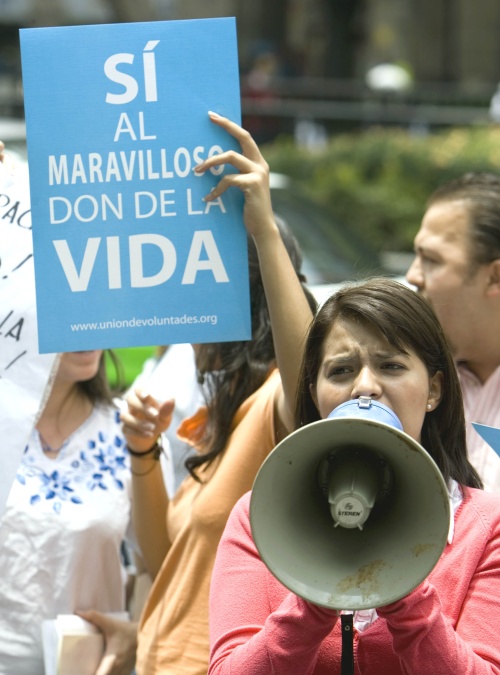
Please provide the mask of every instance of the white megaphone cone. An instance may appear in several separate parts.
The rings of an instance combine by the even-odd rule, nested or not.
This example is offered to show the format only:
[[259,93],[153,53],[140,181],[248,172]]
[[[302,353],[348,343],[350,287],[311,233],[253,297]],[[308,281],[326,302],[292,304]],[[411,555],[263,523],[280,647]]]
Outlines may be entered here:
[[260,469],[253,487],[250,511],[252,533],[261,558],[278,580],[296,594],[313,603],[330,608],[355,610],[380,607],[407,595],[432,571],[446,544],[450,521],[450,506],[447,488],[438,467],[423,447],[404,432],[398,418],[387,406],[365,397],[342,404],[326,419],[310,424],[292,433],[273,450]]

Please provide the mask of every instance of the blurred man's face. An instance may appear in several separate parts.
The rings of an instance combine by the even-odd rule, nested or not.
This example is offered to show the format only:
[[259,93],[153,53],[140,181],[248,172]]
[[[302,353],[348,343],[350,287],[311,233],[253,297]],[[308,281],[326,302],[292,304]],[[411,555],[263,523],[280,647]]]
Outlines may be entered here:
[[457,360],[474,360],[477,350],[481,348],[474,330],[478,313],[484,311],[482,276],[471,265],[471,250],[468,232],[468,214],[466,206],[463,201],[446,201],[433,204],[425,214],[419,231],[415,239],[415,259],[407,273],[407,281],[412,284],[430,300],[447,336]]

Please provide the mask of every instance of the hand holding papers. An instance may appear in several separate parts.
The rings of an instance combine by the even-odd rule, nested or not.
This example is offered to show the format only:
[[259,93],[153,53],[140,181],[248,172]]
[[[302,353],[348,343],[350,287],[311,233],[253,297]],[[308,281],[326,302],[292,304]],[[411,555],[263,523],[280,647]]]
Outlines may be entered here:
[[[56,619],[44,622],[42,627],[44,655],[45,675],[94,675],[101,660],[104,652],[104,636],[95,626],[76,615],[58,615]],[[128,619],[127,613],[116,613],[111,616],[124,620]]]

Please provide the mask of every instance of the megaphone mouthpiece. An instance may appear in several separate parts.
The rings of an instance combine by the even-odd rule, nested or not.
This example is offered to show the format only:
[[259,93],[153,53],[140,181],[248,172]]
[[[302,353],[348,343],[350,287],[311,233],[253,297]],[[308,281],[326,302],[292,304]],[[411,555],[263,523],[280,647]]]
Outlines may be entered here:
[[327,498],[329,504],[331,516],[335,522],[335,527],[355,528],[362,529],[376,502],[383,496],[387,495],[387,480],[384,474],[385,463],[374,457],[373,453],[357,448],[346,448],[345,450],[333,453],[321,462],[319,472],[319,480],[320,488]]

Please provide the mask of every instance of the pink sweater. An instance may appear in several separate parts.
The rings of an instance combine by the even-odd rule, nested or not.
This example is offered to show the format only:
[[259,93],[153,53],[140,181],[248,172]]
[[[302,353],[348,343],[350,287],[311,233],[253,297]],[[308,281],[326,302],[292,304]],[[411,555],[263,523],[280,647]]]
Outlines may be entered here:
[[[438,563],[428,578],[406,597],[377,611],[379,618],[361,633],[354,632],[355,673],[374,675],[500,675],[500,496],[468,488],[455,516],[455,531],[452,545],[447,545]],[[336,613],[310,604],[287,590],[270,573],[260,559],[252,539],[249,518],[250,492],[235,505],[220,544],[212,579],[210,605],[211,656],[209,675],[340,675],[341,638]]]

